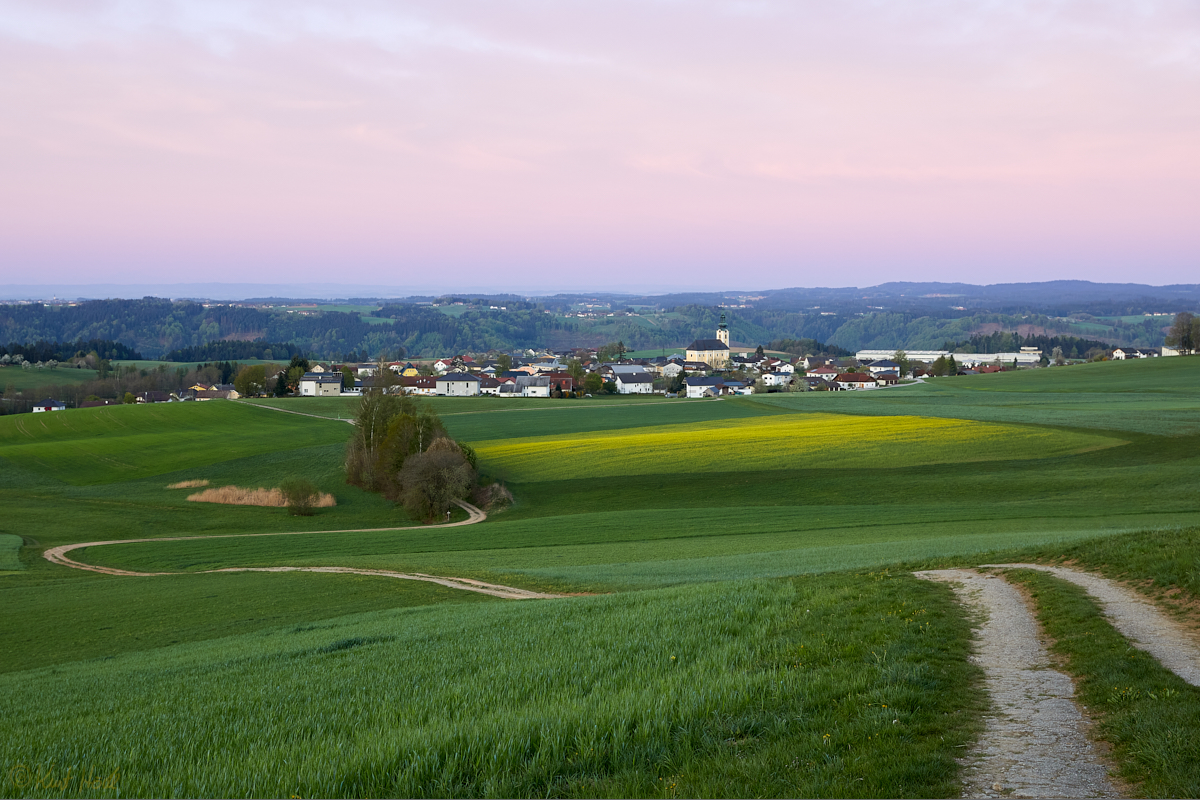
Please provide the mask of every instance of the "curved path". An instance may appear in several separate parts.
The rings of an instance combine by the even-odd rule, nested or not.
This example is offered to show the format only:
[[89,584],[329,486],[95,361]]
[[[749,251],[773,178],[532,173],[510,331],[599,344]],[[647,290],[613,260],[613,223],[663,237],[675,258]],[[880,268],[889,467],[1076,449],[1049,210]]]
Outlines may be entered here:
[[1073,683],[1068,676],[1054,669],[1041,639],[1040,629],[1019,591],[1002,578],[963,568],[915,572],[916,577],[950,583],[960,602],[983,619],[976,632],[976,654],[971,658],[982,667],[994,710],[984,717],[985,729],[974,751],[964,760],[963,797],[1120,797],[1107,777],[1107,768],[1087,736],[1088,719],[1073,699]]
[[226,568],[189,573],[175,572],[139,572],[88,564],[68,558],[67,553],[78,549],[108,545],[209,539],[304,535],[320,533],[351,533],[422,530],[470,525],[486,520],[486,514],[475,506],[461,501],[454,501],[468,513],[468,520],[430,526],[314,531],[167,537],[86,542],[59,546],[46,550],[43,555],[50,562],[77,569],[118,576],[147,577],[163,575],[223,573],[234,572],[307,572],[353,574],[429,582],[452,588],[509,599],[544,599],[562,597],[562,595],[543,593],[469,579],[382,570],[341,567],[292,567]]
[[1028,563],[985,564],[984,568],[1029,569],[1046,572],[1084,588],[1089,595],[1098,602],[1111,624],[1135,646],[1153,656],[1165,667],[1190,684],[1200,687],[1200,646],[1191,632],[1167,616],[1152,603],[1116,582],[1096,575],[1067,568]]

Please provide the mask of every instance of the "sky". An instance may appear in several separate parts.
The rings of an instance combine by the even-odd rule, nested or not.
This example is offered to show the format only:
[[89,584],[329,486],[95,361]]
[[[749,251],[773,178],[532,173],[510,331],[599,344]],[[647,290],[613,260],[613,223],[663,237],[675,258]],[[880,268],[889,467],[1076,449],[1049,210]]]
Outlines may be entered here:
[[868,285],[894,280],[990,283],[1071,278],[1158,284],[1195,282],[1200,255],[1200,1],[932,0],[388,0],[0,0],[0,283],[321,283],[525,291],[579,289],[662,291]]

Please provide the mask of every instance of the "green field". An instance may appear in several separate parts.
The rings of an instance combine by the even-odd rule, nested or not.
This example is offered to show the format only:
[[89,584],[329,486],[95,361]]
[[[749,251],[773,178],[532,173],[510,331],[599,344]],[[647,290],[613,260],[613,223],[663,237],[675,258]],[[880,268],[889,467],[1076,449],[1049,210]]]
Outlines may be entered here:
[[55,369],[42,369],[5,366],[0,368],[0,389],[7,393],[11,390],[20,392],[33,391],[49,386],[76,385],[97,379],[97,374],[95,370],[71,368],[61,366]]
[[[440,398],[431,401],[452,435],[475,446],[483,474],[506,482],[516,504],[476,526],[418,527],[390,502],[345,484],[341,464],[357,399],[314,398],[99,408],[0,418],[0,640],[0,759],[11,767],[0,792],[8,795],[281,795],[958,796],[957,759],[977,728],[983,701],[967,653],[970,626],[945,586],[911,579],[911,565],[978,563],[1004,557],[1064,558],[1194,599],[1200,586],[1200,359],[1171,358],[943,379],[884,391],[761,395],[713,401],[619,398],[556,401]],[[307,477],[338,501],[313,517],[288,517],[285,510],[192,503],[170,482],[208,479],[213,485],[274,486],[293,475]],[[302,573],[197,573],[215,568],[332,566],[449,575],[585,596],[518,603],[394,578]],[[50,546],[177,535],[200,539],[91,546],[71,555],[89,564],[172,575],[144,578],[108,576],[50,564],[40,554]],[[117,790],[18,786],[15,764],[36,774],[118,773]],[[1190,781],[1129,757],[1129,779],[1185,793]],[[1133,722],[1112,712],[1113,737],[1128,736]],[[1082,675],[1110,667],[1072,655]]]

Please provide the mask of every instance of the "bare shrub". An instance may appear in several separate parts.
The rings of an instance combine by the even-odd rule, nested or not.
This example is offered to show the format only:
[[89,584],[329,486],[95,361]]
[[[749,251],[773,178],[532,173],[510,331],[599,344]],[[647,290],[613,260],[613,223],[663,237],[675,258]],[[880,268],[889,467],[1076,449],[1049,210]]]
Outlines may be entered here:
[[175,489],[196,488],[208,486],[211,481],[207,480],[194,479],[177,482],[166,486],[167,489]]
[[502,484],[497,482],[484,486],[478,486],[472,494],[472,503],[487,512],[496,512],[511,506],[514,500],[512,493]]
[[312,516],[315,502],[320,496],[318,489],[312,482],[302,478],[292,478],[283,482],[279,488],[285,499],[290,515]]
[[[234,486],[227,486],[208,489],[188,496],[187,501],[237,505],[272,507],[288,507],[287,496],[278,488],[245,488]],[[312,498],[311,508],[331,507],[336,505],[336,500],[331,494],[321,493]]]

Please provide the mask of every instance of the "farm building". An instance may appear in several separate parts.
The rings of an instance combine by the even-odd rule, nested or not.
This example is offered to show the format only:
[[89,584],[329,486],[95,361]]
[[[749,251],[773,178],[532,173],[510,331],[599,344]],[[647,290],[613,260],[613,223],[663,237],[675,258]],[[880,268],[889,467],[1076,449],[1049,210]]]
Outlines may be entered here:
[[32,410],[36,413],[41,412],[58,411],[65,410],[66,406],[64,402],[48,398],[34,405]]

